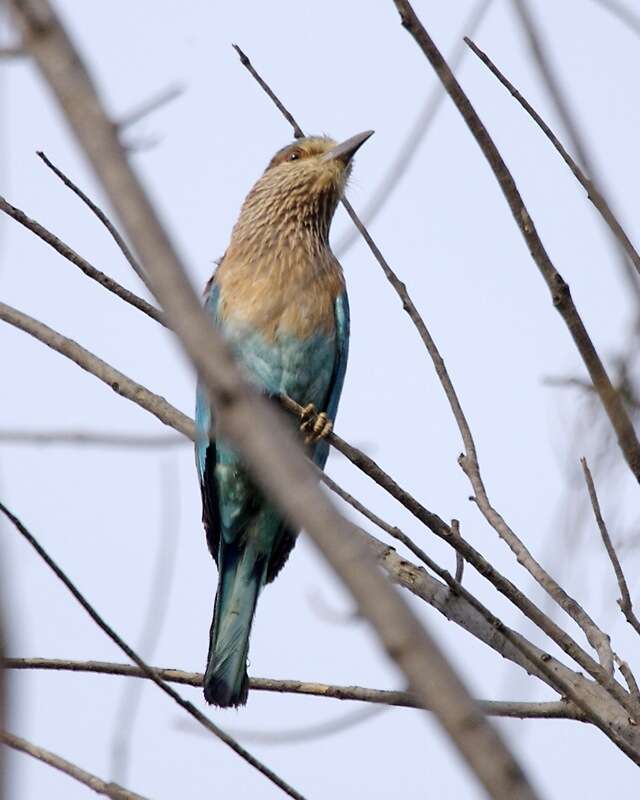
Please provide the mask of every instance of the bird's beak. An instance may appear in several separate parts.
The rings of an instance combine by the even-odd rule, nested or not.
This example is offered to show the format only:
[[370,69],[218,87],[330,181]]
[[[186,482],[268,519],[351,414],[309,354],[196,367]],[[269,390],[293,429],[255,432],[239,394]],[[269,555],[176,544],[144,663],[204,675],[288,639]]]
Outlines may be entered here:
[[340,160],[346,167],[358,149],[373,135],[374,131],[370,130],[355,135],[335,146],[322,155],[321,160],[327,161]]

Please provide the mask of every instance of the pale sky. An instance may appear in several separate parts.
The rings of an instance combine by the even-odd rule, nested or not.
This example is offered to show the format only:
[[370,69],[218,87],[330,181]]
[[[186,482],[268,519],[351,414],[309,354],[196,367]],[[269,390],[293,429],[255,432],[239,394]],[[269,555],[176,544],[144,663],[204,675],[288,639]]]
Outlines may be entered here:
[[[57,2],[116,119],[170,84],[184,84],[185,94],[127,132],[130,142],[156,142],[133,159],[200,289],[226,245],[242,200],[274,152],[292,139],[290,128],[241,65],[230,44],[238,42],[306,129],[342,139],[370,127],[377,132],[358,154],[348,195],[357,211],[371,198],[437,79],[400,22],[392,2],[256,3],[82,2]],[[408,171],[369,230],[407,287],[442,351],[475,435],[485,482],[494,504],[532,550],[612,635],[615,648],[638,668],[637,643],[617,609],[615,581],[590,516],[576,530],[572,504],[582,505],[581,487],[567,493],[581,455],[598,455],[578,396],[543,385],[545,376],[585,375],[579,357],[512,219],[497,183],[457,111],[445,101]],[[200,500],[191,447],[142,451],[0,444],[0,494],[115,629],[155,665],[203,670],[216,578],[200,521]],[[467,498],[471,490],[456,461],[462,442],[420,339],[367,248],[360,242],[340,258],[347,278],[353,320],[350,359],[336,432],[369,452],[390,474],[444,519],[459,518],[463,534],[534,599],[547,603]],[[475,798],[483,795],[434,721],[420,711],[394,708],[333,736],[276,745],[251,738],[255,732],[280,734],[342,719],[363,706],[338,701],[254,692],[240,711],[206,710],[210,717],[309,798],[332,797]],[[569,285],[602,357],[610,358],[624,348],[632,309],[600,220],[565,165],[528,117],[471,53],[457,73],[513,173],[551,257]],[[0,217],[0,294],[3,300],[70,337],[191,415],[195,378],[168,332],[88,279],[11,219]],[[562,79],[629,235],[640,243],[640,226],[631,216],[637,200],[640,49],[635,35],[592,0],[536,1],[533,6]],[[261,597],[250,651],[250,675],[402,689],[402,679],[365,625],[349,616],[352,605],[303,535],[281,576]],[[141,284],[97,220],[34,156],[40,148],[99,202],[107,203],[34,68],[25,60],[0,63],[0,192],[53,231],[99,268],[140,294]],[[32,338],[1,323],[0,350],[4,356],[0,427],[164,433],[159,422]],[[155,686],[143,687],[125,786],[150,798],[279,797],[282,793],[218,741],[200,732]],[[11,730],[109,780],[111,746],[125,678],[30,672],[11,674]],[[13,529],[1,523],[2,598],[8,607],[9,655],[125,661]],[[573,721],[501,721],[499,726],[544,797],[635,796],[636,767],[598,731]],[[488,699],[554,699],[551,692],[414,598],[410,601],[477,696]],[[508,1],[494,0],[475,38],[558,133],[565,138]],[[344,459],[332,454],[327,473],[391,523],[399,525],[445,567],[455,565],[451,551]],[[23,754],[10,754],[10,798],[85,798],[90,791]],[[624,539],[638,519],[637,488],[616,453],[614,482],[594,471],[614,538]],[[147,605],[161,535],[177,543],[166,615],[155,651],[145,653]],[[445,55],[453,50],[474,4],[416,1],[415,9]],[[556,654],[556,650],[469,568],[464,583],[504,620]],[[626,549],[623,561],[633,593],[639,572],[638,555]],[[351,224],[340,209],[332,231],[336,242]],[[181,694],[206,708],[199,690],[180,687]],[[582,633],[558,613],[555,617],[583,644]],[[582,415],[582,432],[576,447],[573,421]]]

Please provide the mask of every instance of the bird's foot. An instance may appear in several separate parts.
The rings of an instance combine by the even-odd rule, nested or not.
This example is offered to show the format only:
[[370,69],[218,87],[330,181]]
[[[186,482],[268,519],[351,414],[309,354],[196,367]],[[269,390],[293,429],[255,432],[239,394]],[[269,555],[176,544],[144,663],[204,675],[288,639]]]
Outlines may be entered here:
[[328,436],[333,427],[333,423],[329,418],[325,412],[318,413],[313,403],[310,403],[303,407],[300,417],[300,429],[305,435],[304,443],[307,445],[314,444],[320,440]]

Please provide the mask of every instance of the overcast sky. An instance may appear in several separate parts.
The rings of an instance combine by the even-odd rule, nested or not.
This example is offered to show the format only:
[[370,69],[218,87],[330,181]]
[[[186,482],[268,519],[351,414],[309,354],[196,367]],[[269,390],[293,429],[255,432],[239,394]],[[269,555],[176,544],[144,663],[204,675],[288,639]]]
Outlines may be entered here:
[[[230,44],[237,41],[307,130],[341,139],[371,127],[376,133],[357,155],[349,196],[357,210],[367,205],[437,81],[429,65],[402,27],[392,2],[191,2],[81,3],[57,2],[116,120],[168,85],[182,84],[185,94],[126,133],[127,141],[151,145],[132,157],[200,289],[225,248],[242,200],[275,151],[291,139],[290,128],[240,64]],[[530,547],[613,636],[615,647],[633,664],[637,646],[615,605],[616,585],[591,519],[573,529],[583,490],[567,491],[582,455],[595,459],[598,447],[579,396],[543,385],[544,377],[585,373],[484,159],[455,109],[447,100],[416,152],[411,167],[369,229],[407,287],[443,353],[476,438],[485,482],[495,505]],[[159,545],[176,548],[165,617],[151,663],[202,671],[217,577],[200,523],[200,498],[190,446],[141,451],[0,444],[0,495],[56,558],[107,621],[133,646],[144,645],[149,594]],[[350,360],[336,431],[374,456],[385,469],[444,519],[459,518],[464,536],[537,600],[529,579],[467,499],[470,489],[455,460],[461,448],[457,429],[419,337],[368,250],[359,242],[342,257],[353,314]],[[341,719],[362,707],[337,701],[253,692],[245,709],[207,713],[308,797],[476,798],[482,794],[435,723],[418,710],[391,709],[334,736],[278,745],[255,741],[255,732],[279,734]],[[537,128],[471,53],[457,74],[513,172],[550,255],[565,278],[601,354],[610,359],[624,347],[632,312],[616,259],[586,195]],[[13,220],[0,217],[0,294],[2,299],[72,338],[191,415],[195,378],[168,332],[88,279]],[[640,241],[637,207],[640,48],[638,38],[593,0],[533,3],[560,77],[632,240]],[[303,535],[285,569],[261,599],[251,642],[250,674],[389,688],[404,684]],[[40,148],[98,201],[108,205],[32,65],[22,60],[0,65],[0,192],[117,280],[143,294],[140,283],[97,220],[34,156]],[[164,433],[160,423],[42,344],[2,323],[0,341],[3,364],[0,427]],[[280,797],[279,791],[214,738],[197,731],[177,706],[151,685],[143,687],[126,786],[151,798]],[[11,730],[105,778],[110,778],[112,741],[125,680],[113,677],[31,672],[11,675]],[[12,528],[1,524],[2,600],[8,607],[10,655],[121,661],[125,660]],[[598,731],[576,723],[552,721],[498,723],[545,797],[635,796],[636,767]],[[411,601],[479,698],[551,700],[553,694],[426,607]],[[475,38],[563,138],[564,133],[532,62],[510,2],[494,0]],[[391,523],[399,525],[449,569],[452,553],[344,459],[331,455],[327,472]],[[89,790],[20,753],[9,757],[10,798],[85,798]],[[638,492],[615,454],[615,477],[596,470],[604,512],[619,540],[638,522]],[[420,0],[415,8],[445,55],[455,48],[474,2],[434,3]],[[519,615],[469,569],[464,580],[505,622],[535,636]],[[638,560],[630,548],[623,553],[632,591],[637,586]],[[351,225],[341,209],[332,228],[336,243]],[[204,709],[199,689],[179,689]],[[560,619],[582,644],[581,633]]]

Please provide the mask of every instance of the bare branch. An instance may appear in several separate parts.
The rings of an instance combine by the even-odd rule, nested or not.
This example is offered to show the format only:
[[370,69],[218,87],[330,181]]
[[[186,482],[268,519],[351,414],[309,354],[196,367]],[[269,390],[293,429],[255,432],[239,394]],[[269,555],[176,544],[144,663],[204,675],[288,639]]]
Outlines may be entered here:
[[620,0],[593,0],[599,5],[606,9],[610,12],[626,25],[636,35],[640,36],[640,17],[623,4]]
[[[432,90],[405,138],[398,149],[396,157],[390,161],[385,174],[361,213],[362,220],[366,226],[370,226],[393,192],[409,169],[422,141],[426,136],[447,94],[439,83]],[[455,39],[456,43],[449,60],[453,71],[456,72],[464,59],[466,49],[461,39],[465,33],[472,37],[479,27],[491,4],[491,0],[478,0],[465,22],[459,35]],[[358,239],[358,232],[351,228],[335,246],[334,251],[338,257],[343,256]]]
[[[309,724],[286,729],[266,730],[239,728],[234,727],[234,735],[249,743],[267,745],[292,745],[306,743],[333,736],[337,733],[341,733],[369,721],[374,718],[391,710],[388,706],[376,705],[357,709],[341,715],[337,718],[313,724]],[[199,729],[193,732],[200,733]],[[189,726],[192,730],[194,726]]]
[[[456,550],[456,564],[455,579],[458,584],[462,582],[464,567],[464,560],[461,554]],[[451,529],[454,535],[460,537],[459,521],[456,519],[452,519],[451,524]]]
[[[597,185],[604,186],[602,177],[598,174],[586,140],[583,136],[573,114],[569,97],[552,67],[543,39],[529,7],[525,0],[513,0],[516,11],[528,42],[533,58],[555,108],[566,130],[573,149],[585,170]],[[618,237],[614,234],[612,241],[616,246],[621,271],[626,281],[629,291],[635,296],[636,304],[640,303],[640,283],[624,253],[624,249],[620,250]],[[635,264],[637,271],[639,265]]]
[[[267,679],[251,677],[249,682],[252,690],[280,693],[307,695],[342,700],[411,708],[421,708],[416,696],[409,692],[373,689],[356,686],[340,686],[308,681]],[[488,716],[539,719],[549,718],[588,721],[583,715],[565,701],[534,702],[478,700],[479,705]],[[133,666],[108,662],[86,661],[76,661],[61,659],[23,658],[10,658],[6,660],[6,669],[29,669],[82,672],[142,678],[148,677],[142,670]],[[165,681],[197,687],[202,687],[202,674],[152,666],[153,672]]]
[[245,382],[219,332],[201,308],[175,250],[127,160],[110,119],[106,115],[90,77],[77,50],[46,0],[9,0],[23,40],[58,101],[70,125],[93,166],[148,274],[153,291],[166,311],[170,324],[210,393],[223,432],[242,454],[260,485],[296,528],[306,530],[354,597],[363,615],[369,620],[391,659],[397,664],[424,705],[432,705],[438,719],[487,791],[497,798],[532,798],[536,796],[506,745],[473,702],[466,689],[438,647],[397,592],[378,571],[364,549],[347,536],[351,528],[322,493],[298,443],[263,400]]
[[618,604],[628,623],[640,634],[640,622],[634,612],[631,598],[627,583],[619,560],[602,515],[593,479],[587,463],[586,458],[582,457],[581,463],[593,511],[601,536],[604,545],[615,573],[620,593]]
[[186,87],[180,84],[175,84],[166,88],[124,115],[120,117],[116,124],[119,131],[121,132],[126,128],[130,127],[138,123],[144,118],[164,107],[183,95]]
[[21,46],[17,45],[15,46],[6,46],[0,47],[0,60],[4,59],[9,60],[21,57],[27,54]]
[[232,45],[237,53],[243,66],[247,69],[257,82],[278,108],[292,127],[294,138],[300,138],[304,137],[304,133],[302,129],[298,124],[295,119],[280,101],[272,91],[268,85],[261,77],[254,68],[249,59],[237,44]]
[[[611,233],[628,256],[640,276],[640,256],[602,194],[594,183],[593,179],[589,179],[561,143],[539,114],[494,64],[486,54],[469,38],[465,38],[465,42],[533,119],[551,142],[587,193],[587,197],[598,211],[609,228]],[[580,159],[585,163],[584,156]]]
[[15,515],[0,501],[0,510],[12,523],[16,529],[60,580],[98,626],[138,667],[142,672],[198,722],[228,746],[244,760],[256,769],[287,794],[297,800],[304,800],[303,796],[294,789],[275,773],[254,757],[231,737],[199,711],[193,704],[187,701],[159,677],[126,643],[102,618],[57,564]]
[[50,161],[44,152],[38,150],[37,155],[54,174],[83,201],[100,221],[105,226],[126,259],[134,271],[146,285],[147,279],[141,265],[140,265],[125,241],[115,226],[108,217],[96,203],[90,198],[64,173]]
[[192,439],[194,438],[193,421],[172,406],[163,398],[150,392],[88,351],[72,340],[63,336],[42,323],[3,303],[0,303],[0,318],[30,334],[45,344],[73,361],[81,367],[97,377],[122,396],[135,402],[158,418],[161,422],[172,427]]
[[167,325],[163,313],[145,300],[137,296],[125,288],[102,272],[98,270],[57,237],[37,222],[29,217],[21,210],[7,202],[5,198],[0,196],[0,209],[35,234],[77,267],[85,274],[118,296],[126,302],[142,311],[165,327]]
[[0,444],[35,446],[66,446],[123,448],[144,449],[161,449],[184,445],[188,442],[184,437],[171,434],[162,435],[152,434],[121,434],[123,433],[83,430],[38,430],[0,429]]
[[394,0],[404,27],[410,32],[437,73],[488,161],[528,247],[530,253],[549,289],[553,303],[566,325],[581,356],[616,433],[619,445],[633,474],[640,482],[640,446],[635,431],[621,400],[613,386],[572,299],[568,286],[551,261],[537,232],[511,174],[484,125],[407,0]]
[[106,782],[72,763],[49,751],[37,746],[26,740],[5,731],[0,730],[0,740],[9,747],[27,754],[60,771],[91,789],[98,794],[117,800],[146,800],[143,796],[125,789],[116,783]]

